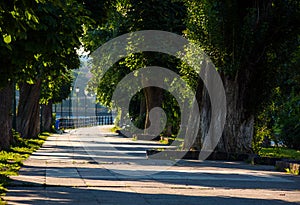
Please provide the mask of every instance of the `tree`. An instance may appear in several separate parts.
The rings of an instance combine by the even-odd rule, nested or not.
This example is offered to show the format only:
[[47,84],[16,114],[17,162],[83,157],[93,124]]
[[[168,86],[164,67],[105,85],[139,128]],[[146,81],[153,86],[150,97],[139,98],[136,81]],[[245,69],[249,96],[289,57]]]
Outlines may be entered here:
[[[223,2],[217,1],[185,1],[188,8],[188,16],[186,21],[187,29],[185,33],[189,39],[198,43],[210,57],[216,66],[222,78],[226,92],[227,104],[227,118],[222,138],[217,147],[218,151],[233,152],[252,152],[251,144],[254,130],[254,120],[256,115],[265,105],[270,99],[271,90],[276,86],[276,78],[280,77],[279,71],[290,58],[290,54],[299,44],[298,38],[299,32],[299,2],[286,0],[284,1],[274,1],[270,0],[260,1],[242,1],[232,0]],[[205,137],[209,125],[210,115],[210,104],[207,91],[204,88],[201,92],[202,97],[201,112],[201,142]]]
[[86,22],[84,17],[85,11],[83,7],[76,1],[66,1],[65,4],[59,5],[48,3],[41,4],[35,8],[35,12],[39,19],[39,24],[33,29],[27,30],[27,39],[18,41],[17,46],[24,47],[27,53],[24,57],[26,70],[21,73],[22,77],[19,82],[20,92],[20,97],[17,120],[17,131],[20,132],[22,137],[36,137],[40,131],[40,105],[39,105],[41,86],[43,80],[48,78],[48,76],[56,76],[70,69],[78,68],[79,64],[79,59],[75,49],[80,47],[80,37],[83,32],[82,24]]
[[263,147],[267,147],[271,145],[272,140],[276,146],[284,144],[283,145],[288,147],[299,149],[300,141],[299,129],[300,123],[299,114],[300,78],[299,66],[300,60],[300,46],[295,51],[291,53],[291,61],[286,62],[280,71],[280,76],[277,80],[277,86],[272,91],[272,97],[268,104],[256,118],[257,118],[255,125],[256,127],[253,144],[256,152],[257,152]]
[[[1,125],[0,130],[0,149],[8,149],[10,145],[13,141],[12,128],[12,97],[13,91],[12,86],[6,86],[5,88],[1,88],[0,93],[0,110],[1,114],[0,121]],[[11,108],[9,109],[6,108]]]
[[0,62],[1,67],[0,72],[0,97],[1,101],[0,112],[1,113],[0,120],[1,125],[0,130],[1,136],[0,145],[0,149],[8,149],[10,145],[13,141],[12,128],[12,111],[13,93],[15,85],[18,69],[17,69],[20,64],[18,61],[20,58],[14,47],[15,43],[20,39],[25,39],[26,35],[27,29],[35,27],[38,21],[32,8],[36,3],[32,1],[1,1],[0,5],[0,57],[1,55]]
[[300,45],[291,55],[291,61],[287,63],[285,67],[283,67],[279,81],[280,86],[275,89],[279,92],[276,92],[277,96],[273,103],[275,104],[278,111],[276,114],[278,116],[275,121],[273,127],[271,127],[273,131],[277,136],[276,141],[280,141],[284,143],[287,147],[296,149],[300,150],[300,86]]
[[65,99],[69,97],[70,93],[70,88],[72,85],[73,77],[73,73],[69,71],[65,73],[61,73],[57,76],[50,76],[42,82],[41,91],[40,101],[41,107],[41,131],[52,131],[53,120],[52,107],[53,104],[61,102]]
[[[94,49],[110,39],[125,33],[143,30],[148,30],[152,29],[169,31],[177,33],[181,33],[184,28],[183,23],[183,17],[185,14],[185,8],[181,2],[177,1],[160,1],[154,0],[141,2],[133,0],[121,1],[116,0],[111,3],[106,24],[102,25],[88,33],[90,37],[85,38],[85,44]],[[123,59],[111,68],[97,86],[98,99],[105,105],[110,105],[113,92],[118,82],[127,74],[142,67],[154,65],[171,68],[177,68],[177,62],[165,55],[148,52],[143,52],[145,53],[132,54]],[[146,128],[150,126],[149,113],[152,108],[157,107],[162,107],[163,101],[165,94],[162,89],[155,87],[146,87],[137,99],[145,99],[145,104],[146,112],[145,117],[140,111],[141,116],[136,118],[137,120],[145,119],[144,126]],[[97,73],[94,73],[97,77]]]

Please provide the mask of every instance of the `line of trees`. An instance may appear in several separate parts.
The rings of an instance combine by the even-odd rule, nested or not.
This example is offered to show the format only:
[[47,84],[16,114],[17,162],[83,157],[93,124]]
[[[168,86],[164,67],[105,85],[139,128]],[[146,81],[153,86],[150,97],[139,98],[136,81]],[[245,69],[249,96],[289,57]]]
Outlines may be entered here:
[[[71,79],[70,70],[78,68],[80,63],[76,48],[81,47],[80,37],[84,34],[84,29],[83,25],[88,25],[89,21],[88,11],[84,6],[83,1],[69,0],[52,0],[48,1],[40,0],[33,1],[29,0],[14,0],[10,1],[1,1],[0,6],[0,62],[0,114],[0,149],[7,149],[14,141],[12,133],[13,124],[12,118],[14,114],[13,106],[14,102],[14,92],[17,87],[20,92],[20,96],[14,128],[24,138],[36,138],[40,132],[40,104],[42,103],[44,113],[45,112],[42,129],[47,130],[51,130],[52,106],[52,102],[60,101],[68,96]],[[63,89],[66,85],[68,89]]]
[[[201,47],[213,61],[224,83],[227,101],[227,117],[223,135],[217,147],[218,151],[233,152],[250,152],[257,151],[262,143],[266,141],[266,137],[277,142],[281,141],[290,147],[299,148],[300,113],[299,108],[300,83],[299,60],[300,48],[299,44],[300,2],[291,0],[265,0],[243,1],[236,0],[220,1],[194,0],[149,0],[145,1],[129,0],[35,0],[14,0],[0,2],[0,114],[0,149],[8,149],[12,141],[14,90],[20,89],[20,99],[17,111],[17,119],[14,127],[24,138],[35,137],[40,133],[40,103],[47,117],[43,121],[43,129],[48,130],[51,125],[51,105],[69,96],[69,89],[72,79],[71,70],[79,67],[80,62],[76,48],[83,46],[89,51],[93,51],[107,41],[124,33],[151,29],[169,31],[184,36]],[[169,68],[183,77],[196,92],[201,117],[195,122],[200,122],[200,129],[196,141],[190,142],[186,139],[185,144],[193,144],[193,149],[201,149],[209,124],[211,107],[208,93],[198,76],[187,66],[175,58],[159,53],[144,52],[127,56],[114,65],[106,74],[96,89],[98,101],[110,107],[113,92],[118,82],[127,74],[142,67],[154,65]],[[149,125],[149,112],[154,107],[163,107],[167,114],[167,125],[163,134],[168,135],[177,134],[181,114],[176,100],[167,91],[154,87],[149,87],[136,94],[132,100],[129,113],[138,127],[146,129]],[[125,113],[121,113],[120,120]]]
[[[93,50],[107,40],[128,32],[151,29],[169,31],[182,35],[198,45],[209,55],[216,67],[223,81],[227,100],[227,117],[223,134],[216,150],[228,152],[250,153],[258,150],[262,143],[267,138],[284,143],[295,148],[299,148],[299,131],[300,124],[299,101],[299,44],[300,2],[288,0],[280,1],[268,0],[240,1],[236,0],[222,1],[191,0],[185,1],[167,0],[163,1],[155,0],[144,1],[128,0],[115,0],[106,5],[108,18],[95,28],[87,32],[84,42]],[[189,82],[195,91],[201,113],[200,119],[194,121],[201,125],[198,136],[194,142],[190,142],[188,138],[185,138],[185,145],[193,144],[192,149],[200,149],[208,131],[211,114],[211,107],[208,93],[199,77],[193,73],[189,67],[166,55],[148,52],[133,54],[119,61],[108,71],[97,87],[98,99],[107,106],[111,106],[111,98],[118,82],[127,74],[139,68],[152,65],[171,68]],[[154,107],[163,107],[167,114],[168,120],[164,135],[177,134],[180,121],[180,111],[173,97],[167,92],[155,87],[147,87],[140,92],[132,99],[130,115],[137,126],[146,129],[149,125],[149,111]],[[270,112],[270,106],[276,104],[276,111]],[[120,121],[125,113],[120,113]],[[271,123],[269,118],[276,118]]]

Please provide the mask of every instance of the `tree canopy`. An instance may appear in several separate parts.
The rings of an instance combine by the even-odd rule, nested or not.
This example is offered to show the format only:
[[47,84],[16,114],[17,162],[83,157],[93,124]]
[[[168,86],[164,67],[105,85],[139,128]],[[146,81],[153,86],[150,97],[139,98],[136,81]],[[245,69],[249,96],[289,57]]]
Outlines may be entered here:
[[[222,138],[216,150],[228,152],[253,152],[268,138],[277,142],[281,142],[288,146],[299,148],[299,86],[300,82],[299,73],[300,50],[299,48],[300,2],[291,0],[262,0],[247,1],[231,0],[227,1],[169,0],[164,1],[154,0],[143,1],[131,0],[48,0],[12,0],[0,2],[0,98],[4,99],[0,111],[4,113],[0,122],[7,122],[2,131],[4,138],[11,135],[11,114],[13,91],[17,83],[21,95],[18,112],[18,131],[26,137],[35,137],[39,131],[39,103],[58,102],[69,95],[72,76],[70,70],[78,68],[80,63],[77,49],[82,48],[91,53],[107,41],[125,33],[146,30],[160,30],[172,32],[183,36],[201,48],[210,58],[215,65],[223,81],[227,102],[227,118]],[[172,70],[190,85],[195,92],[201,114],[194,122],[200,125],[199,134],[193,143],[186,139],[185,144],[193,145],[192,149],[200,149],[206,137],[211,117],[211,106],[210,97],[200,78],[189,66],[177,59],[162,53],[144,52],[127,55],[112,66],[100,82],[93,81],[98,100],[109,107],[114,90],[123,77],[134,71],[147,66],[160,66]],[[166,111],[168,120],[164,135],[174,135],[179,129],[181,112],[175,99],[169,92],[153,87],[148,87],[138,92],[131,101],[130,114],[135,124],[142,128],[149,127],[149,111],[155,107],[161,107]],[[199,63],[193,57],[198,53],[190,53],[186,57],[188,62]],[[3,147],[8,147],[8,140]]]

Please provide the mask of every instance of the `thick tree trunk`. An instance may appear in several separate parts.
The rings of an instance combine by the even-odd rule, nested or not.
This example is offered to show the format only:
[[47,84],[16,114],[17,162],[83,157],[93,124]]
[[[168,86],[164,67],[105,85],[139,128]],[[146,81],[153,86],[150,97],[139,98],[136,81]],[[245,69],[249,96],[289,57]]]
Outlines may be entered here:
[[[162,127],[161,118],[162,117],[159,112],[155,112],[153,116],[152,116],[154,120],[150,122],[150,110],[156,107],[162,108],[163,95],[163,91],[161,88],[155,87],[145,87],[144,90],[146,102],[146,112],[145,129],[146,133],[144,134],[156,135],[157,131],[162,129],[161,125]],[[151,125],[151,129],[146,129],[150,127]]]
[[17,130],[21,135],[22,137],[27,138],[36,138],[40,132],[40,108],[39,101],[40,97],[41,81],[39,80],[34,84],[22,83],[18,86],[20,86],[20,98],[18,107],[17,122]]
[[[227,112],[226,122],[224,128],[222,137],[219,142],[216,149],[218,151],[224,152],[243,153],[252,153],[252,141],[254,126],[254,116],[248,113],[244,106],[247,99],[246,93],[248,78],[244,75],[238,76],[239,72],[234,80],[227,77],[223,77],[223,81],[226,94]],[[203,99],[201,109],[201,124],[200,124],[202,136],[202,143],[208,131],[210,125],[211,111],[211,107],[208,93],[205,89],[203,92]]]
[[252,153],[252,141],[254,129],[254,115],[248,114],[250,113],[245,107],[246,102],[245,102],[248,98],[246,88],[247,90],[248,79],[241,75],[233,81],[228,78],[223,78],[227,101],[227,116],[222,138],[218,145],[218,150],[227,152],[246,153]]
[[52,102],[51,100],[47,103],[49,104],[44,104],[42,105],[42,109],[40,110],[42,110],[41,114],[42,118],[41,117],[42,121],[41,123],[43,125],[41,126],[42,130],[41,131],[51,132],[52,130],[52,123],[53,119],[52,112]]
[[5,149],[9,149],[10,145],[13,141],[12,126],[12,116],[13,96],[13,86],[10,84],[5,87],[0,89],[0,138],[0,148],[1,150]]

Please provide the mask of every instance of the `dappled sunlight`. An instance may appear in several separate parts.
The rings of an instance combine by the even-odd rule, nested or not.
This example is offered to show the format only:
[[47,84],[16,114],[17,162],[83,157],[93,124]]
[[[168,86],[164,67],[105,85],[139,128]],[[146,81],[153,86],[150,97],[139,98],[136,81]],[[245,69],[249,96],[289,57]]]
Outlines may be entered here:
[[173,199],[175,205],[178,200],[184,204],[199,204],[199,202],[215,200],[219,203],[235,204],[241,200],[248,203],[273,204],[290,203],[300,201],[299,188],[299,179],[291,177],[275,171],[269,167],[263,166],[254,166],[241,162],[206,161],[190,160],[181,160],[176,163],[170,160],[146,159],[145,150],[154,147],[165,147],[157,142],[138,141],[110,134],[107,138],[99,132],[99,127],[77,129],[68,134],[50,136],[41,149],[36,152],[26,161],[24,166],[20,171],[20,175],[11,177],[13,181],[6,199],[11,202],[19,203],[23,202],[31,203],[31,201],[43,203],[48,202],[56,203],[77,204],[83,203],[87,200],[92,203],[133,204],[151,204],[164,203]]
[[[8,196],[7,198],[13,203],[33,203],[37,204],[50,203],[83,204],[87,202],[90,204],[114,204],[125,205],[129,204],[133,205],[138,204],[153,204],[166,203],[174,205],[181,204],[198,205],[199,203],[220,204],[270,204],[275,205],[283,203],[289,205],[298,201],[294,199],[297,193],[291,193],[287,194],[280,191],[270,191],[258,190],[254,193],[250,191],[236,190],[233,192],[230,190],[213,190],[205,188],[199,189],[176,189],[145,187],[142,188],[138,187],[124,188],[126,187],[49,187],[45,188],[41,187],[29,187],[25,190],[21,188],[16,187],[11,190],[15,192],[17,197],[12,198]],[[285,200],[288,197],[292,199],[289,203]],[[257,196],[256,192],[263,193]]]

